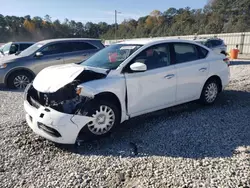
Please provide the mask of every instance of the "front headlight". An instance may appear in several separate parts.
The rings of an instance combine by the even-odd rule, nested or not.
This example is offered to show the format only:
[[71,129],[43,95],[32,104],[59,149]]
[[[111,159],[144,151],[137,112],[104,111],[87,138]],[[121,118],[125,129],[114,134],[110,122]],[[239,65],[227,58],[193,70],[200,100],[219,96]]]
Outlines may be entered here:
[[0,69],[3,69],[7,67],[7,64],[5,63],[0,65]]

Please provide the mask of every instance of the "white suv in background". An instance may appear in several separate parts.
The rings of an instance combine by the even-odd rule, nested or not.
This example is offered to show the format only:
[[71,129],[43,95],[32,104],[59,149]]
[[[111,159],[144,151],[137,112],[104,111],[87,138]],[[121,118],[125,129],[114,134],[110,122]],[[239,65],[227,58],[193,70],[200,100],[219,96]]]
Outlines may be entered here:
[[93,137],[99,137],[108,134],[116,126],[125,121],[137,116],[158,110],[195,100],[199,100],[204,104],[213,104],[220,92],[222,92],[229,82],[230,71],[224,55],[215,53],[207,47],[191,41],[185,40],[133,40],[111,45],[103,49],[80,64],[73,64],[52,66],[44,69],[37,75],[32,84],[28,85],[25,91],[24,107],[26,112],[26,119],[27,123],[34,132],[54,142],[68,144],[74,144],[75,142],[87,140]]
[[206,46],[207,47],[211,49],[217,53],[221,53],[227,55],[227,46],[222,39],[217,38],[213,38],[205,39],[207,38],[203,39],[201,38],[199,39],[195,39],[194,41],[201,44]]

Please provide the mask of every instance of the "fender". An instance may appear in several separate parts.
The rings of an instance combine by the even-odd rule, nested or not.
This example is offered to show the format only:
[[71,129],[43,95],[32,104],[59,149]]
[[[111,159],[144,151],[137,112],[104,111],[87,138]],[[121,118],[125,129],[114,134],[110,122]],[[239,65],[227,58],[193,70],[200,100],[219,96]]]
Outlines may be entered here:
[[33,71],[25,67],[16,67],[12,69],[7,73],[6,77],[5,75],[4,83],[7,84],[7,81],[9,77],[13,72],[20,71],[26,71],[30,73],[30,75],[31,73],[34,78],[36,75]]

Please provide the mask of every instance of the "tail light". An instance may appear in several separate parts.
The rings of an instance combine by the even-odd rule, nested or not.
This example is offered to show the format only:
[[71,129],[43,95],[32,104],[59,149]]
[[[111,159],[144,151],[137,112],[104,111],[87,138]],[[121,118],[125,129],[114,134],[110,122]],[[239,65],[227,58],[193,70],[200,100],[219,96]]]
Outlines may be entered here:
[[228,58],[224,58],[223,60],[229,67],[230,65],[230,59]]

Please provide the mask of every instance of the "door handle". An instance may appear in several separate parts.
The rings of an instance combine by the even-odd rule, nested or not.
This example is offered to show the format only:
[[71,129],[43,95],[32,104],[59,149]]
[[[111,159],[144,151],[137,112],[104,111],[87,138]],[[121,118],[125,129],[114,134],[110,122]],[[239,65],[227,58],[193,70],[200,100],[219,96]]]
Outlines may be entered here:
[[167,75],[163,78],[171,79],[176,75],[173,74],[168,74],[170,75]]
[[201,72],[204,72],[208,69],[206,68],[202,68],[198,70]]

